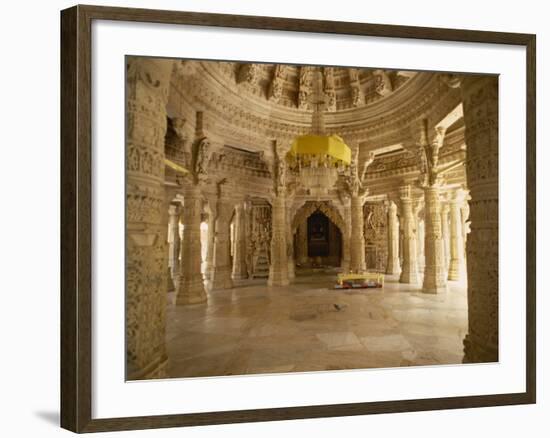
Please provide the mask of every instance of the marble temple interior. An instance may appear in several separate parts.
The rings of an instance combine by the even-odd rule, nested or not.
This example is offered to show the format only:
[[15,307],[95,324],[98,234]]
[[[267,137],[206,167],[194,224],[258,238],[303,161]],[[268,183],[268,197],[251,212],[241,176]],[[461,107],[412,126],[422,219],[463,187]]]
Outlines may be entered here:
[[[126,294],[127,379],[193,377],[489,362],[498,361],[498,78],[493,76],[339,67],[303,66],[127,57],[127,171]],[[335,289],[338,274],[383,273],[382,288]]]

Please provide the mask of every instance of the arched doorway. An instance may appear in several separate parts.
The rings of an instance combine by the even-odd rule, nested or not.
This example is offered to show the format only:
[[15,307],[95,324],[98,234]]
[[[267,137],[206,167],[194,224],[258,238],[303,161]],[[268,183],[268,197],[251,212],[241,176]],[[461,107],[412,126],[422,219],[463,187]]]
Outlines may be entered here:
[[307,252],[308,264],[312,266],[328,266],[337,267],[341,266],[342,238],[339,228],[322,212],[319,210],[310,215],[307,219],[306,223],[307,237]]
[[294,256],[298,267],[340,267],[344,264],[346,246],[344,237],[345,224],[338,210],[329,201],[319,202],[308,201],[296,213],[292,222],[292,228],[294,243]]

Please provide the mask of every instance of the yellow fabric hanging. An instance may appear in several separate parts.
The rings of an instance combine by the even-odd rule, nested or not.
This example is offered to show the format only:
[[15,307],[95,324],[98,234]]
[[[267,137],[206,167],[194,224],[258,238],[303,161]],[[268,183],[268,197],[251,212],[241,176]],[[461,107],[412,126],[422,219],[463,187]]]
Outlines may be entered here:
[[339,161],[347,165],[351,164],[351,150],[344,142],[342,138],[336,135],[325,136],[321,135],[303,135],[295,139],[287,156],[287,161],[292,165],[300,155],[301,160],[307,162],[307,155],[315,156],[324,155],[328,156],[330,161],[334,163]]
[[185,168],[168,159],[165,158],[164,161],[166,166],[170,167],[172,169],[177,172],[181,173],[185,175],[189,173],[189,171]]

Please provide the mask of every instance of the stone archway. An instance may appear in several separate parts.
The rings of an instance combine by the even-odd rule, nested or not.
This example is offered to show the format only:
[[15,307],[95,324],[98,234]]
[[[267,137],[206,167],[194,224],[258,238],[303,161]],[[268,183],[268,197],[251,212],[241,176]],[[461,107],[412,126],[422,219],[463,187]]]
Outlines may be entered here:
[[295,233],[298,226],[312,214],[316,211],[320,211],[328,217],[340,230],[344,234],[346,226],[344,221],[338,210],[332,204],[330,201],[307,201],[303,206],[298,209],[292,221],[292,232]]
[[348,236],[346,223],[337,209],[330,201],[306,201],[298,210],[295,214],[291,224],[292,235],[296,242],[294,246],[299,256],[295,260],[300,264],[304,264],[307,259],[307,222],[308,218],[317,212],[319,212],[326,216],[330,222],[334,225],[335,230],[338,234],[337,238],[340,246],[338,259],[340,266],[345,266],[349,258],[349,243],[345,237]]

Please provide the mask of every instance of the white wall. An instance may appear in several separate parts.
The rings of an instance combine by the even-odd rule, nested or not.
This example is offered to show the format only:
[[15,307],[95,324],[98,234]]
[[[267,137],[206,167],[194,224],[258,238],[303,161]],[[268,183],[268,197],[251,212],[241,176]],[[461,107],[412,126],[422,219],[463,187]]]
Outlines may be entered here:
[[[2,344],[0,370],[3,381],[0,387],[1,416],[0,427],[4,436],[39,436],[45,438],[69,433],[58,428],[59,306],[59,10],[71,6],[72,2],[56,0],[52,1],[4,2],[0,29],[3,55],[0,70],[1,151],[0,174],[3,199],[1,221],[3,235],[0,241],[0,289],[1,293],[0,322]],[[544,212],[542,200],[546,177],[542,173],[542,163],[550,164],[548,154],[541,146],[548,141],[548,129],[542,122],[550,95],[543,77],[550,77],[547,55],[550,36],[544,2],[529,0],[514,3],[513,8],[497,1],[466,0],[454,2],[396,0],[381,3],[341,0],[333,2],[282,0],[263,2],[250,0],[138,1],[87,2],[87,3],[156,8],[324,19],[538,33],[538,159],[539,165],[538,224],[550,220],[548,208]],[[548,366],[549,347],[542,351],[542,339],[548,335],[549,324],[542,321],[546,299],[542,292],[548,287],[548,278],[543,278],[543,246],[550,247],[549,234],[542,226],[538,229],[538,284],[539,404],[535,406],[509,407],[310,420],[195,428],[183,431],[188,437],[309,436],[334,436],[351,435],[462,438],[466,436],[542,437],[549,424],[544,415],[550,408],[548,397],[549,386],[541,369]],[[182,430],[166,430],[106,434],[110,436],[181,436]]]

